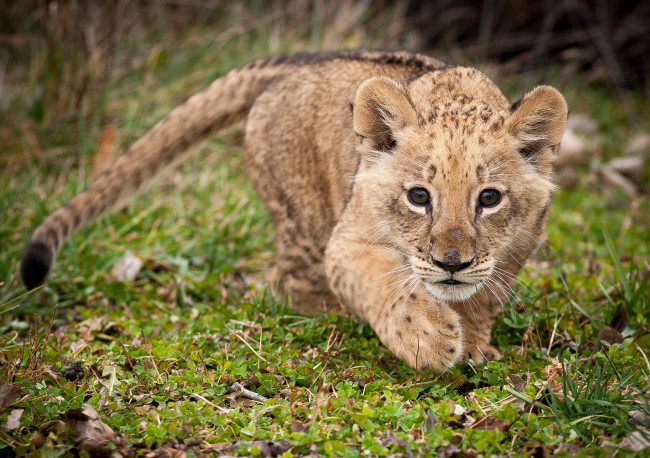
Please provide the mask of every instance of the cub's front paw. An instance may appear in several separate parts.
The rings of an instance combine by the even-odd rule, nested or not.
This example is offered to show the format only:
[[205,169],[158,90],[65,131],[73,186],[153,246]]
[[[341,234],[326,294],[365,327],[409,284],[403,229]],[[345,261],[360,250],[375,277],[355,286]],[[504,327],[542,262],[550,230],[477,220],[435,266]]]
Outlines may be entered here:
[[464,356],[463,360],[471,360],[477,363],[482,363],[493,360],[497,360],[501,359],[502,355],[495,347],[486,344],[484,345],[473,345],[465,347]]
[[398,357],[417,370],[429,368],[441,371],[448,369],[463,357],[463,336],[458,314],[445,305],[406,303],[401,306],[392,308],[391,313],[385,315],[383,320],[379,320],[375,329],[381,341]]

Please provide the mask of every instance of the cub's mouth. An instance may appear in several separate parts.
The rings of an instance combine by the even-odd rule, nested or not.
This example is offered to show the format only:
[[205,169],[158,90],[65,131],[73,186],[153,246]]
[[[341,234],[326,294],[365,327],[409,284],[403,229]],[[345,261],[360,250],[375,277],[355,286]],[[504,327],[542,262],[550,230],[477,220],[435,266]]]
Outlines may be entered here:
[[447,270],[443,272],[437,269],[434,269],[432,265],[423,259],[413,255],[409,260],[413,269],[413,273],[420,278],[426,290],[433,296],[439,300],[445,302],[460,302],[468,300],[475,294],[482,289],[488,284],[492,270],[493,261],[484,261],[478,266],[452,272]]
[[434,282],[426,282],[425,280],[424,286],[433,296],[442,301],[449,302],[457,302],[467,300],[483,287],[483,282],[474,283],[470,283],[449,278],[445,280]]

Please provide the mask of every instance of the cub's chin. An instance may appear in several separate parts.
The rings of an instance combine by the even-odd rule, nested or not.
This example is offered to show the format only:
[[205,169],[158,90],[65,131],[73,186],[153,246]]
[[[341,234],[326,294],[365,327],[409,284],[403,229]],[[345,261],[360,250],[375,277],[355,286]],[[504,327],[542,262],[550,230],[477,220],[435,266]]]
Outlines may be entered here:
[[461,283],[459,282],[454,284],[448,283],[433,283],[425,282],[425,288],[435,297],[444,302],[461,302],[469,299],[482,288],[483,282],[475,283]]

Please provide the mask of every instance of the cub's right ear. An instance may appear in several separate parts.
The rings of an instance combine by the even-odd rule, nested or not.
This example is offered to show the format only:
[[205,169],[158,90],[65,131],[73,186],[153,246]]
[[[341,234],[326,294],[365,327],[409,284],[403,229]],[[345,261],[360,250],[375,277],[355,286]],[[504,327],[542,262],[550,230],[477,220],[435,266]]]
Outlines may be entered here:
[[386,77],[373,77],[363,82],[356,93],[353,105],[353,127],[356,134],[360,137],[362,142],[368,140],[372,142],[371,148],[384,152],[389,152],[394,148],[396,141],[395,133],[400,130],[410,125],[417,125],[417,115],[404,89],[398,82]]

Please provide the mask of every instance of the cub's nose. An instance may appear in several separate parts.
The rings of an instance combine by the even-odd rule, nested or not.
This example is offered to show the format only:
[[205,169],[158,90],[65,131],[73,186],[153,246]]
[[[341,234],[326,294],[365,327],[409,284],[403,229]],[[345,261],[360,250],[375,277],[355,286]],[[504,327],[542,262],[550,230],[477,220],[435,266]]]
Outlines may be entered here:
[[433,260],[434,264],[443,269],[449,272],[453,273],[459,271],[468,267],[472,263],[473,259],[467,262],[462,262],[460,253],[457,249],[453,248],[444,253],[442,261],[434,258]]
[[471,261],[463,263],[453,264],[446,263],[436,260],[434,260],[435,265],[436,265],[441,268],[452,273],[459,271],[466,268],[467,267],[473,262]]

